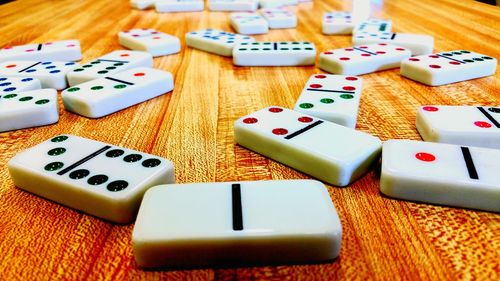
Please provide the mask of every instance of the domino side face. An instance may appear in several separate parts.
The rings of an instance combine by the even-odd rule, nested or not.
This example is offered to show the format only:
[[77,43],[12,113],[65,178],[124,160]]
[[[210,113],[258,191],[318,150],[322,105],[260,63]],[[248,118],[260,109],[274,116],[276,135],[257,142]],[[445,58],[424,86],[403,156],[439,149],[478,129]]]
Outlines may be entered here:
[[377,159],[380,153],[381,143],[379,139],[371,135],[342,126],[311,116],[302,113],[279,107],[270,107],[261,110],[239,119],[235,122],[235,139],[237,143],[247,148],[333,185],[342,186],[347,185],[367,172],[371,163]]
[[157,0],[155,3],[156,11],[161,13],[162,12],[188,12],[203,11],[204,7],[204,0]]
[[65,108],[70,111],[90,118],[99,118],[153,98],[169,92],[173,89],[173,78],[171,73],[157,69],[140,67],[132,69],[102,78],[91,81],[69,88],[62,92],[62,97]]
[[384,33],[391,32],[392,30],[392,22],[391,20],[383,19],[367,19],[367,20],[359,22],[359,23],[355,25],[354,29],[352,31],[353,34],[356,34],[360,32],[369,34],[378,33]]
[[0,63],[0,76],[5,76],[29,78],[35,78],[40,80],[42,88],[54,88],[58,90],[66,88],[68,84],[66,80],[66,74],[79,65],[73,62],[49,61],[8,61],[6,62]]
[[0,94],[0,132],[34,127],[56,123],[59,118],[59,114],[57,96],[57,91],[53,89],[40,89],[36,90],[26,91],[16,93]]
[[261,10],[262,15],[268,23],[270,29],[294,28],[297,26],[297,18],[295,14],[289,10],[276,8],[267,8]]
[[80,60],[82,56],[81,53],[80,44],[78,40],[66,40],[62,41],[57,41],[38,44],[30,44],[24,45],[3,47],[0,51],[0,62],[9,61],[17,61],[21,60],[36,61],[40,60],[47,61],[75,61]]
[[473,146],[486,147],[500,149],[500,106],[494,107],[468,106],[429,106],[421,106],[417,112],[416,126],[420,134],[425,141]]
[[156,0],[131,0],[130,3],[133,8],[141,10],[154,7],[155,1]]
[[297,42],[284,41],[280,42],[263,42],[241,43],[234,47],[233,52],[233,64],[241,66],[287,66],[312,65],[315,63],[316,51],[315,45],[310,42]]
[[209,10],[214,11],[254,11],[258,8],[258,4],[257,0],[209,0],[208,5]]
[[223,31],[219,30],[209,29],[205,29],[207,30],[194,31],[186,34],[186,44],[191,47],[224,56],[232,56],[233,49],[236,44],[241,43],[248,43],[253,42],[256,40],[249,36],[236,34]]
[[230,17],[230,21],[232,26],[236,31],[237,33],[249,35],[254,34],[263,34],[268,33],[269,26],[267,21],[259,14],[255,13],[243,13],[232,13]]
[[332,34],[351,34],[354,27],[354,25],[351,12],[328,12],[324,13],[322,23],[322,33],[327,35]]
[[411,51],[405,48],[385,43],[379,43],[377,44],[361,45],[361,46],[338,49],[327,51],[320,54],[319,63],[319,68],[331,73],[350,75],[359,75],[387,69],[396,68],[400,66],[401,61],[411,56]]
[[416,81],[432,86],[436,86],[463,81],[492,75],[496,72],[497,60],[489,56],[465,50],[451,51],[422,56],[414,57],[403,60],[401,64],[401,75]]
[[9,173],[17,187],[48,199],[95,216],[117,223],[127,223],[134,220],[144,193],[150,187],[161,184],[174,183],[174,169],[172,163],[166,159],[156,156],[92,140],[71,135],[60,135],[19,153],[8,162]]
[[163,185],[152,188],[145,194],[132,235],[132,241],[135,258],[139,266],[145,267],[174,266],[202,266],[229,263],[246,263],[308,262],[329,260],[338,256],[340,252],[342,231],[340,220],[326,188],[322,183],[310,180],[281,180],[275,181],[232,182]]
[[299,1],[297,0],[260,0],[259,3],[260,7],[263,8],[274,8],[286,6],[297,5]]
[[376,43],[385,43],[392,44],[409,49],[412,53],[412,56],[415,56],[427,54],[431,54],[433,50],[434,44],[434,39],[432,36],[416,34],[394,33],[390,32],[376,33],[358,32],[352,37],[353,45],[364,45]]
[[152,56],[150,53],[138,51],[117,50],[110,53],[72,70],[67,75],[68,82],[71,87],[88,81],[100,78],[137,67],[153,67],[153,61]]
[[4,95],[27,91],[31,90],[40,89],[41,85],[40,80],[33,78],[28,77],[24,78],[12,77],[0,77],[0,95]]
[[498,172],[500,168],[500,150],[474,147],[470,147],[436,143],[405,140],[391,140],[385,142],[383,148],[381,181],[380,186],[381,192],[391,197],[407,200],[491,211],[500,213],[500,178]]
[[130,49],[134,50],[145,51],[149,53],[154,57],[167,55],[177,53],[180,51],[180,41],[177,37],[160,32],[153,29],[132,29],[132,30],[121,32],[118,35],[120,44]]
[[361,78],[353,76],[335,75],[315,74],[310,77],[300,96],[295,105],[294,110],[300,112],[320,118],[346,127],[355,128],[358,113],[361,94],[362,82]]

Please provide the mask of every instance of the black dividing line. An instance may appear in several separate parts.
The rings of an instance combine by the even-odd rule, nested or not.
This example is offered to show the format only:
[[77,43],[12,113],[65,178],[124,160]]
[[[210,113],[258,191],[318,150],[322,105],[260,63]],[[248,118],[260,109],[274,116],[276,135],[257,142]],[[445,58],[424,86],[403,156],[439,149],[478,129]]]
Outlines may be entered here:
[[462,155],[463,153],[464,160],[466,164],[470,179],[479,179],[472,157],[470,151],[468,147],[461,147]]
[[353,94],[356,92],[350,91],[344,91],[332,90],[318,89],[312,88],[308,88],[305,90],[312,91],[328,92],[337,93],[344,93]]
[[364,50],[363,49],[354,47],[353,49],[363,52],[368,53],[374,55],[378,55],[375,53]]
[[461,63],[466,63],[463,61],[457,60],[444,55],[438,54],[437,55],[437,56],[450,60],[455,61]]
[[19,71],[19,73],[23,72],[39,64],[41,64],[41,62],[38,62],[34,64],[23,69]]
[[495,120],[495,118],[488,113],[485,109],[481,107],[477,107],[482,114],[487,118],[498,128],[500,128],[500,124],[499,122]]
[[39,52],[42,48],[42,44],[38,44],[37,49]]
[[102,153],[112,147],[108,145],[107,145],[85,157],[57,173],[59,175],[63,175],[66,173],[79,166],[93,158]]
[[105,77],[105,79],[111,80],[117,82],[129,85],[134,85],[133,83],[117,79],[110,77]]
[[242,206],[241,199],[241,189],[240,184],[232,184],[232,203],[233,225],[233,230],[238,231],[244,230],[243,229]]
[[111,62],[124,63],[128,63],[128,61],[112,60],[101,59],[97,59],[97,61],[107,62]]
[[274,42],[273,45],[273,50],[278,50],[278,46],[277,42]]
[[396,36],[396,33],[393,33],[391,37],[391,41],[392,39],[393,41]]
[[289,139],[288,140],[305,132],[322,123],[324,122],[320,120],[317,121],[293,133],[286,136],[285,139]]

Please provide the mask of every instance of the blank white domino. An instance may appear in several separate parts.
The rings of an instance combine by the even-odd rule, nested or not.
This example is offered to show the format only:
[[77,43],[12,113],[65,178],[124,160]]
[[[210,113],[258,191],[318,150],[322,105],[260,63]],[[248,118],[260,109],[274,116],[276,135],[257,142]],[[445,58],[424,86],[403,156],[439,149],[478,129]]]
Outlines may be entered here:
[[500,178],[498,173],[500,169],[500,150],[493,149],[406,140],[390,140],[385,142],[383,146],[382,169],[380,187],[381,192],[391,197],[407,200],[460,207],[477,209],[496,212],[500,212]]
[[41,85],[40,80],[33,78],[27,77],[23,78],[13,77],[0,77],[0,95],[3,95],[32,90],[40,89]]
[[249,36],[237,34],[232,33],[219,30],[210,29],[188,32],[185,38],[188,46],[208,52],[213,53],[224,56],[232,56],[233,49],[236,44],[241,43],[247,43],[256,41],[255,39]]
[[156,0],[131,0],[130,3],[132,7],[137,9],[141,10],[154,7],[154,5]]
[[319,68],[331,73],[351,75],[359,75],[387,69],[396,68],[400,66],[401,61],[411,56],[411,51],[405,48],[385,43],[379,43],[332,50],[321,53],[319,60]]
[[40,80],[42,88],[54,88],[58,90],[66,88],[68,84],[66,80],[66,74],[79,65],[75,62],[47,61],[8,61],[6,62],[0,63],[0,76],[5,76],[29,78],[35,78]]
[[57,91],[54,89],[40,89],[36,90],[5,94],[0,93],[0,132],[34,127],[56,123],[59,118],[59,114],[57,96]]
[[381,33],[373,33],[359,32],[353,35],[352,40],[354,45],[364,45],[376,43],[387,43],[392,44],[406,48],[411,50],[413,56],[428,54],[432,53],[434,45],[434,37],[427,35],[414,34],[396,33],[387,32]]
[[295,111],[279,107],[268,107],[237,120],[234,126],[236,142],[242,146],[331,184],[339,186],[345,186],[362,176],[379,156],[381,147],[381,142],[377,137]]
[[346,127],[355,128],[359,107],[362,85],[362,79],[354,76],[313,74],[308,81],[295,105],[294,110],[320,118]]
[[149,189],[144,196],[132,234],[132,244],[136,261],[140,267],[191,267],[234,263],[238,264],[308,262],[331,260],[339,255],[341,245],[342,227],[336,210],[324,185],[318,181],[308,180],[278,180],[271,181],[229,182],[161,185]]
[[233,52],[233,64],[241,66],[289,66],[312,65],[315,63],[316,53],[316,49],[314,44],[310,42],[297,42],[283,41],[281,42],[263,42],[241,43],[234,47]]
[[134,50],[145,51],[149,53],[154,57],[167,55],[177,53],[180,51],[180,41],[177,37],[160,32],[153,29],[132,29],[132,30],[121,32],[118,35],[120,44],[130,49]]
[[164,12],[188,12],[203,11],[204,7],[204,0],[157,0],[155,3],[156,11],[161,13]]
[[0,62],[7,61],[14,61],[23,60],[36,61],[40,60],[47,61],[75,61],[80,60],[82,56],[81,53],[80,44],[78,40],[66,40],[62,41],[57,41],[38,44],[31,44],[0,48]]
[[78,84],[110,75],[137,67],[153,67],[153,59],[151,53],[139,51],[117,50],[98,58],[70,71],[67,75],[68,82],[70,86],[74,86]]
[[422,138],[426,141],[484,147],[500,149],[500,107],[464,106],[429,106],[421,106],[417,112],[416,126]]
[[375,33],[382,33],[391,32],[392,30],[392,22],[391,20],[381,19],[367,19],[367,20],[359,22],[360,23],[356,24],[352,31],[352,34],[355,34],[359,32],[362,32],[370,34]]
[[208,9],[212,11],[254,11],[257,9],[258,5],[258,1],[256,0],[209,0],[208,3]]
[[297,26],[297,18],[295,14],[289,10],[276,8],[267,8],[260,11],[262,15],[268,23],[269,28],[273,29],[294,28]]
[[489,56],[465,50],[456,50],[454,51],[444,52],[435,54],[415,57],[410,58],[402,61],[401,66],[401,75],[416,81],[432,86],[436,86],[463,81],[492,75],[496,72],[497,60]]
[[328,12],[324,13],[322,23],[322,33],[327,35],[334,34],[351,34],[354,27],[354,25],[351,12]]
[[173,78],[171,73],[156,69],[140,67],[132,69],[91,81],[69,88],[62,92],[62,98],[65,108],[70,111],[90,118],[99,118],[153,98],[172,91],[173,87]]
[[37,195],[103,219],[118,223],[128,223],[134,220],[144,193],[150,187],[161,184],[175,183],[173,164],[167,159],[97,141],[70,135],[60,135],[19,153],[8,162],[8,170],[16,186]]
[[274,8],[286,6],[296,5],[298,4],[298,0],[259,0],[259,6],[262,8]]
[[261,34],[268,33],[269,27],[268,23],[260,14],[256,13],[244,13],[241,12],[237,13],[232,13],[230,16],[230,22],[232,26],[236,31],[237,33],[249,35],[254,34]]

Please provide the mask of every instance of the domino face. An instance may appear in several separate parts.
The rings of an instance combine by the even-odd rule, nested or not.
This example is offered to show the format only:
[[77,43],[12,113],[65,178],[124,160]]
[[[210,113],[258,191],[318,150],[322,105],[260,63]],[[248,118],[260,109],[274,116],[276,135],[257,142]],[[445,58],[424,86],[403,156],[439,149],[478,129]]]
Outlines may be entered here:
[[68,82],[71,87],[88,81],[93,80],[137,67],[153,67],[153,61],[152,56],[150,53],[138,51],[117,50],[105,55],[70,71],[67,75]]
[[416,81],[432,86],[436,86],[463,81],[492,75],[496,72],[497,63],[496,59],[485,55],[465,50],[451,51],[422,56],[414,57],[403,60],[401,64],[401,75]]
[[260,0],[259,3],[260,7],[263,8],[274,8],[286,6],[297,5],[299,1],[297,0]]
[[351,12],[328,12],[324,13],[322,23],[322,33],[327,35],[332,34],[351,34],[354,27],[354,25]]
[[156,156],[96,141],[71,135],[60,135],[19,153],[8,162],[8,170],[17,187],[35,194],[89,214],[117,223],[127,223],[133,221],[145,191],[155,185],[175,182],[173,164],[166,159]]
[[154,57],[167,55],[177,53],[180,51],[180,41],[177,37],[160,32],[153,29],[132,29],[132,30],[121,32],[118,35],[120,44],[130,49],[134,50],[145,51],[149,53]]
[[295,28],[297,25],[297,19],[296,15],[292,12],[285,9],[271,8],[267,8],[261,10],[262,15],[268,23],[270,29],[274,29],[291,28]]
[[238,33],[243,34],[251,35],[252,34],[263,34],[268,33],[269,26],[267,21],[260,15],[256,13],[232,13],[230,17],[230,21],[232,26]]
[[377,43],[379,44],[360,45],[362,46],[338,49],[327,51],[320,54],[319,63],[319,68],[331,73],[350,75],[359,75],[387,69],[396,68],[400,66],[401,61],[411,56],[411,51],[405,48],[385,43]]
[[31,90],[40,89],[41,85],[40,80],[33,78],[25,77],[27,78],[9,77],[0,77],[0,95],[10,94],[27,91]]
[[280,42],[263,42],[241,43],[233,48],[233,64],[241,66],[287,66],[308,65],[312,65],[315,63],[316,51],[315,45],[310,42],[295,42],[284,41]]
[[133,8],[141,10],[154,7],[155,1],[156,0],[131,0],[130,3]]
[[0,63],[0,76],[5,76],[29,78],[34,78],[39,79],[43,88],[53,88],[60,90],[67,87],[66,74],[79,65],[73,62],[64,62],[56,61],[52,62],[48,61],[9,61]]
[[295,105],[294,110],[320,118],[346,127],[355,128],[359,107],[362,84],[362,78],[353,76],[316,74],[310,77],[300,96]]
[[431,106],[429,105],[420,107],[417,113],[416,126],[420,134],[425,141],[474,146],[486,147],[500,149],[500,107],[462,106]]
[[204,0],[157,0],[155,3],[156,11],[161,13],[162,12],[188,12],[203,11],[204,7]]
[[360,32],[369,34],[378,33],[388,33],[392,31],[392,22],[391,20],[383,19],[367,19],[367,20],[359,22],[360,23],[356,24],[352,31],[353,34],[356,34]]
[[411,50],[413,56],[428,54],[432,53],[434,45],[434,39],[432,36],[416,34],[394,33],[389,32],[377,33],[358,32],[352,37],[353,45],[364,45],[376,43],[387,43],[396,45]]
[[90,118],[97,118],[102,117],[169,92],[173,89],[173,78],[171,73],[156,69],[140,67],[142,68],[135,68],[99,79],[91,81],[69,88],[62,92],[62,98],[65,108],[70,111]]
[[55,123],[59,120],[59,114],[57,98],[57,91],[53,89],[39,89],[37,90],[25,91],[16,93],[0,94],[0,132],[40,126]]
[[256,40],[249,36],[236,34],[223,31],[219,30],[209,29],[205,29],[207,30],[194,31],[186,34],[186,44],[191,47],[212,53],[224,56],[232,56],[233,49],[236,44],[241,43],[248,43],[253,42]]
[[496,212],[500,212],[500,178],[498,174],[500,167],[500,150],[474,147],[470,147],[436,143],[405,140],[391,140],[385,142],[383,148],[381,181],[380,186],[381,192],[389,196],[406,200],[461,207],[478,209]]
[[38,44],[31,44],[0,48],[0,62],[9,61],[17,61],[22,60],[35,61],[39,60],[48,61],[75,61],[80,60],[82,56],[81,53],[80,44],[78,40],[66,40],[62,41],[57,41]]
[[145,194],[132,235],[132,242],[136,261],[140,267],[179,266],[202,266],[229,263],[262,263],[322,261],[333,259],[339,255],[342,232],[341,224],[335,208],[325,187],[322,183],[310,180],[282,180],[276,181],[232,182],[165,185],[152,188]]
[[237,143],[256,152],[331,184],[339,186],[345,186],[363,175],[369,168],[370,164],[378,158],[381,147],[381,141],[374,136],[294,111],[279,107],[270,107],[261,110],[239,119],[235,122],[235,139]]
[[258,4],[257,0],[209,0],[208,5],[209,10],[214,11],[254,11],[258,8]]

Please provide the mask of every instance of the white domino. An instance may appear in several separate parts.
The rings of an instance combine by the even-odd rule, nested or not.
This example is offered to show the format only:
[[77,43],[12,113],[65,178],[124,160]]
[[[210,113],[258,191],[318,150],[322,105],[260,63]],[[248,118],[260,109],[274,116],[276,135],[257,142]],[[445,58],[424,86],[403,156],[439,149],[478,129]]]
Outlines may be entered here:
[[232,26],[236,31],[237,33],[249,35],[254,34],[261,34],[268,33],[269,27],[268,23],[260,14],[256,13],[247,13],[240,12],[236,13],[232,13],[230,16],[230,22]]
[[340,220],[326,188],[322,183],[310,180],[279,180],[273,181],[230,182],[162,185],[154,187],[147,191],[142,202],[132,234],[132,244],[137,264],[142,267],[172,267],[187,266],[192,267],[233,263],[239,264],[296,262],[296,263],[332,260],[340,254],[342,229]]
[[151,53],[139,51],[117,50],[93,60],[79,67],[74,69],[67,74],[68,84],[72,86],[120,72],[137,67],[153,67],[153,59]]
[[0,48],[0,62],[7,61],[14,61],[23,60],[36,61],[40,60],[47,61],[75,61],[80,60],[82,56],[81,53],[80,44],[78,40],[66,40],[62,41],[57,41],[38,44],[31,44]]
[[407,200],[460,207],[478,209],[496,212],[500,212],[500,150],[484,148],[460,146],[456,145],[406,140],[390,140],[385,142],[383,146],[382,169],[380,187],[381,192],[391,197]]
[[6,94],[0,93],[0,132],[34,127],[56,123],[59,118],[59,114],[57,96],[57,91],[53,89],[40,89],[36,90],[26,91]]
[[381,33],[369,33],[361,31],[353,35],[352,40],[354,45],[364,45],[376,43],[387,43],[392,44],[406,48],[411,50],[413,56],[428,54],[432,53],[434,45],[434,37],[427,35],[414,34],[398,33],[387,32]]
[[258,8],[258,4],[257,0],[209,0],[208,3],[208,9],[212,11],[254,11]]
[[54,88],[58,90],[66,88],[68,84],[66,80],[66,76],[73,68],[80,66],[74,62],[50,61],[8,61],[6,62],[0,63],[0,76],[4,76],[30,78],[34,78],[39,79],[43,88]]
[[331,184],[339,186],[346,186],[367,172],[371,164],[378,159],[381,148],[381,142],[377,137],[291,110],[273,106],[253,113],[237,120],[234,126],[236,142],[241,145],[256,152]]
[[131,69],[120,73],[94,80],[69,88],[62,92],[62,99],[66,110],[91,118],[99,118],[153,98],[172,91],[173,87],[173,78],[171,73],[156,69],[139,67]]
[[297,0],[260,0],[259,2],[259,6],[262,8],[275,8],[279,7],[288,6],[297,5],[299,1]]
[[334,34],[351,34],[353,29],[355,25],[353,21],[353,16],[351,12],[328,12],[324,13],[322,23],[322,33],[327,35]]
[[383,19],[367,19],[356,24],[353,29],[351,34],[356,34],[360,32],[369,33],[367,34],[380,33],[387,33],[392,31],[392,22],[391,20]]
[[0,77],[0,95],[4,95],[27,91],[31,90],[40,89],[41,85],[40,80],[33,78],[27,77],[23,78],[13,77]]
[[153,29],[132,29],[132,30],[121,32],[118,35],[120,44],[132,50],[145,51],[149,53],[154,57],[167,55],[177,53],[180,51],[180,41],[177,37],[163,33]]
[[128,223],[134,220],[144,193],[149,188],[156,185],[175,182],[174,169],[173,165],[168,159],[109,144],[72,135],[59,135],[19,153],[8,162],[8,170],[16,186],[37,195],[103,219],[118,223]]
[[405,48],[385,43],[379,43],[346,48],[336,49],[324,52],[320,54],[319,63],[319,68],[324,70],[330,73],[350,75],[360,75],[393,68],[396,68],[400,66],[401,61],[411,56],[411,51]]
[[249,36],[237,34],[232,33],[219,30],[210,29],[188,32],[185,37],[187,46],[202,50],[208,52],[213,53],[224,56],[232,56],[233,49],[236,44],[241,43],[246,43],[253,42],[256,40]]
[[300,112],[320,118],[346,127],[355,128],[359,107],[362,85],[362,79],[354,76],[318,74],[313,74],[308,81],[295,105],[294,110]]
[[146,9],[154,7],[155,1],[157,0],[131,0],[130,3],[132,7],[141,10]]
[[401,75],[416,81],[432,86],[436,86],[463,81],[492,75],[495,73],[497,65],[497,59],[489,56],[465,50],[457,50],[453,51],[445,52],[435,54],[415,57],[410,58],[402,61],[401,66]]
[[204,7],[204,0],[157,0],[155,3],[156,11],[160,13],[165,12],[190,12],[203,11]]
[[466,106],[433,106],[429,105],[420,107],[417,113],[416,126],[422,138],[426,141],[484,147],[500,149],[500,107]]
[[241,66],[289,66],[312,65],[315,63],[316,53],[316,49],[314,44],[310,42],[300,42],[282,41],[280,42],[263,42],[241,43],[234,47],[233,52],[233,64]]
[[267,8],[261,10],[262,15],[268,23],[269,28],[273,29],[294,28],[297,26],[297,18],[295,14],[289,10],[276,8]]

